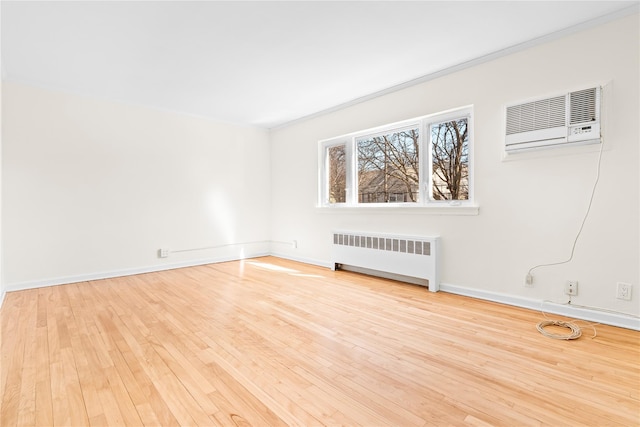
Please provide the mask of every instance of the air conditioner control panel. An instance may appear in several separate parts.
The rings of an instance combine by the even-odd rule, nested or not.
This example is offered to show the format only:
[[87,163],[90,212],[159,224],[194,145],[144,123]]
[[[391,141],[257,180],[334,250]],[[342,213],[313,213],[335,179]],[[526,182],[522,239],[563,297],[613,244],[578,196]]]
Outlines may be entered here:
[[570,133],[571,135],[575,135],[588,134],[593,132],[593,129],[591,125],[587,125],[589,126],[571,127],[570,129]]

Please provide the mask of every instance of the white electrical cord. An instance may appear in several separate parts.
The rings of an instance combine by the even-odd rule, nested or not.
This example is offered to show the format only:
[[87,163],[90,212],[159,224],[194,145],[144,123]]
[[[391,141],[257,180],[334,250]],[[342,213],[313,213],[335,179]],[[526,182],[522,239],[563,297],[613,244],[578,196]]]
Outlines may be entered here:
[[263,240],[261,241],[254,241],[233,243],[202,247],[182,249],[170,250],[170,253],[176,253],[198,251],[222,248],[226,247],[235,246],[247,245],[258,244],[270,243],[286,245],[297,246],[297,241],[292,241],[288,242],[268,240]]
[[[574,323],[556,320],[547,320],[537,323],[537,330],[544,336],[555,339],[570,340],[577,339],[582,335],[581,328]],[[569,258],[563,261],[552,263],[540,264],[530,268],[527,274],[527,281],[531,280],[532,272],[538,268],[565,264],[571,262],[574,256],[576,246],[590,212],[592,206],[595,193],[600,176],[601,164],[604,143],[602,140],[599,152],[597,164],[596,177],[592,189],[587,209],[584,216],[578,231],[573,242]],[[564,327],[570,329],[571,333],[567,334],[559,334],[550,332],[544,329],[547,326],[555,326]],[[594,337],[596,336],[595,327],[592,326],[594,330]],[[568,304],[571,304],[570,298]]]
[[592,189],[587,209],[579,229],[574,239],[569,258],[567,260],[553,263],[540,264],[533,267],[529,269],[527,276],[530,277],[533,271],[538,268],[551,266],[560,265],[568,263],[573,259],[575,251],[576,246],[579,238],[582,233],[585,224],[590,212],[592,206],[595,193],[600,177],[600,173],[602,156],[604,144],[604,141],[602,141],[600,147],[597,164],[596,178]]
[[[571,340],[579,338],[582,335],[581,328],[572,322],[568,322],[556,320],[548,320],[537,323],[537,327],[538,331],[545,336],[554,339]],[[550,325],[565,327],[570,329],[571,333],[567,335],[554,333],[545,330],[545,327]]]
[[[553,302],[544,300],[541,304],[540,311],[546,320],[542,321],[537,324],[537,330],[543,335],[550,338],[557,339],[570,340],[579,338],[582,334],[582,328],[575,322],[583,322],[592,328],[593,332],[592,339],[597,336],[597,331],[595,327],[600,323],[594,323],[583,320],[562,321],[549,319],[546,312],[542,309],[542,305],[546,302]],[[551,325],[569,328],[572,332],[567,335],[552,333],[546,330],[545,327]],[[563,305],[570,305],[570,301]]]

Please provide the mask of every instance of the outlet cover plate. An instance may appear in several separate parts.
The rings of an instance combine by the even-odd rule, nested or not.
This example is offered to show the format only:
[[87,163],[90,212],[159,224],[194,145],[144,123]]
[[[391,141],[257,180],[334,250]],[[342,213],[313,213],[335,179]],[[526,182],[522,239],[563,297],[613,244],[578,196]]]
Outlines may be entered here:
[[567,295],[576,296],[578,293],[578,281],[577,281],[570,280],[565,283],[565,294]]
[[618,282],[617,285],[617,292],[616,296],[618,300],[619,299],[629,301],[631,300],[632,289],[632,285],[628,283]]

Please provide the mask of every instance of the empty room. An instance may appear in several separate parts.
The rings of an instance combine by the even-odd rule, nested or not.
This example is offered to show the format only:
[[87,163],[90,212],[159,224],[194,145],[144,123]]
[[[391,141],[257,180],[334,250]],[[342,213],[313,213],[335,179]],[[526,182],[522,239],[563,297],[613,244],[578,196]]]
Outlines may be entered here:
[[1,72],[0,215],[0,426],[640,426],[640,1],[5,1],[0,2]]

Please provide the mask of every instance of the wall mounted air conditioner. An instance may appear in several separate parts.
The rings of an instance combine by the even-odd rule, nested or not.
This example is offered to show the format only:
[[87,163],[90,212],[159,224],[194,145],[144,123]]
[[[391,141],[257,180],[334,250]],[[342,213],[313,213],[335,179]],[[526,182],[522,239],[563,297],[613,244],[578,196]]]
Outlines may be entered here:
[[596,87],[552,97],[506,106],[506,122],[505,151],[512,152],[546,147],[563,146],[580,143],[599,143],[601,138],[600,127],[600,115],[601,87]]

